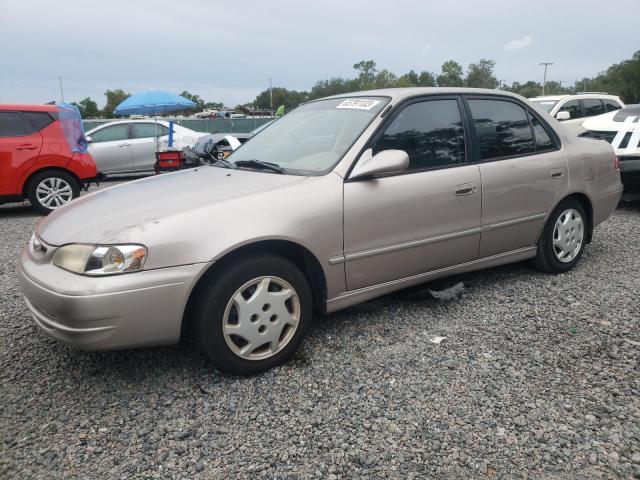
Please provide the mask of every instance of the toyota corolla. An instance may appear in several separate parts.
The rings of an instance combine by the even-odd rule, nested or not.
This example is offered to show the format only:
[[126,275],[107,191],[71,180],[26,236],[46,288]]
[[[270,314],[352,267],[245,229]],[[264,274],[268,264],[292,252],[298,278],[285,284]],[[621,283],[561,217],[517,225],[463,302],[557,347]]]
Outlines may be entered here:
[[21,286],[36,323],[50,336],[81,349],[100,350],[177,343],[188,325],[203,350],[220,369],[237,374],[253,374],[287,361],[299,347],[315,313],[332,312],[399,289],[449,275],[529,259],[545,272],[562,273],[575,266],[598,225],[610,215],[622,194],[617,158],[609,144],[575,138],[543,110],[520,97],[503,91],[443,88],[415,88],[362,92],[307,102],[264,129],[225,160],[213,165],[135,181],[81,197],[41,220],[19,263]]

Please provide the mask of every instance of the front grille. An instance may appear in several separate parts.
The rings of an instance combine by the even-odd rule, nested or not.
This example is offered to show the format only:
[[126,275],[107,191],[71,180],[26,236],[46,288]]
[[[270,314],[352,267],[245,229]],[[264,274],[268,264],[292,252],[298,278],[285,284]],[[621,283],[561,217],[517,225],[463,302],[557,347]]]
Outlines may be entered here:
[[[608,143],[612,143],[618,132],[612,131],[586,131],[579,135],[580,137],[587,138],[592,138],[604,140],[608,142]],[[631,138],[632,132],[627,132],[622,141],[618,147],[620,149],[626,148]]]

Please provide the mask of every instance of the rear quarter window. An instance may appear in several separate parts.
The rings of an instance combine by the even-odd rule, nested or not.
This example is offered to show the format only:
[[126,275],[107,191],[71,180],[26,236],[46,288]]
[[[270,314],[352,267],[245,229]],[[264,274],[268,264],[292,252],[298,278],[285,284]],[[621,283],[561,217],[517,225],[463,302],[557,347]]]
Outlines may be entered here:
[[22,112],[23,115],[32,127],[34,131],[41,131],[55,121],[53,118],[48,112],[34,112],[30,111],[28,112]]

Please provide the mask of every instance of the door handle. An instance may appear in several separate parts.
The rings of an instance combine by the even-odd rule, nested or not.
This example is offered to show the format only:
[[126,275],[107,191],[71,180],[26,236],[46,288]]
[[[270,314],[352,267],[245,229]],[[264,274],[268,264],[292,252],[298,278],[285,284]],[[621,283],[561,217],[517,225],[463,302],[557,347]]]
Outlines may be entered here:
[[16,146],[16,150],[33,150],[38,148],[37,146],[30,144],[22,144],[24,145],[20,145]]
[[458,196],[464,196],[473,194],[476,190],[476,186],[475,183],[467,183],[465,184],[461,184],[456,186],[455,189],[455,194]]
[[120,144],[119,147],[126,147],[131,146],[131,144]]
[[561,169],[555,169],[550,172],[552,178],[561,178],[564,174],[564,170],[560,168]]

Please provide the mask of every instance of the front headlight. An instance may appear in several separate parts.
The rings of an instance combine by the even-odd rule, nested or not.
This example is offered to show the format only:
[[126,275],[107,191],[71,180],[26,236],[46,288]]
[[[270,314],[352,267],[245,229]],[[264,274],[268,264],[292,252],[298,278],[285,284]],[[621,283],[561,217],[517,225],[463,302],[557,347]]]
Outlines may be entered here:
[[138,271],[142,269],[147,255],[147,249],[141,245],[99,245],[71,244],[58,248],[52,257],[52,263],[61,268],[76,273],[95,276],[125,273]]

